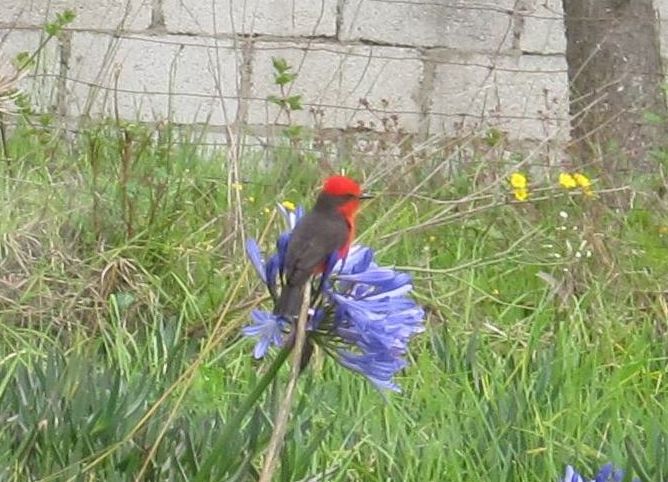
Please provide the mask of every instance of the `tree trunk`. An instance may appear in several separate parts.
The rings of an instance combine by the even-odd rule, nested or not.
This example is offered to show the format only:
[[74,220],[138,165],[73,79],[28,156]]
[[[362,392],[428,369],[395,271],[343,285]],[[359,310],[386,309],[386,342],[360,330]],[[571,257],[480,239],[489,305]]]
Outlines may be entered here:
[[659,48],[659,23],[651,0],[563,0],[566,19],[567,57],[571,90],[571,114],[573,118],[573,136],[580,155],[584,155],[587,162],[600,161],[605,172],[614,175],[629,169],[651,171],[654,167],[649,155],[651,150],[668,139],[668,115],[664,93],[661,86],[664,79]]

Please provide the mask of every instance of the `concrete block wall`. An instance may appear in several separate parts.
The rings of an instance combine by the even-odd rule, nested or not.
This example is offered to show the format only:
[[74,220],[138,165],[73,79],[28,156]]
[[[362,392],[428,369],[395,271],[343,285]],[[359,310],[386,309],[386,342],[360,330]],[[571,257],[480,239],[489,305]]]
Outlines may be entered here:
[[299,74],[291,92],[302,95],[305,109],[294,114],[293,122],[330,129],[382,128],[383,119],[393,116],[401,129],[424,136],[438,134],[450,137],[472,129],[498,128],[517,140],[542,140],[548,137],[567,138],[569,129],[564,27],[561,0],[228,0],[224,1],[198,0],[0,0],[0,54],[33,49],[39,44],[41,26],[64,8],[74,9],[78,16],[47,55],[43,79],[51,79],[54,108],[71,120],[86,116],[118,115],[132,120],[205,124],[219,131],[232,124],[258,128],[285,120],[266,96],[278,93],[272,77],[271,57],[285,57]]
[[662,63],[665,75],[668,75],[668,0],[653,0],[655,10],[659,19],[659,41]]

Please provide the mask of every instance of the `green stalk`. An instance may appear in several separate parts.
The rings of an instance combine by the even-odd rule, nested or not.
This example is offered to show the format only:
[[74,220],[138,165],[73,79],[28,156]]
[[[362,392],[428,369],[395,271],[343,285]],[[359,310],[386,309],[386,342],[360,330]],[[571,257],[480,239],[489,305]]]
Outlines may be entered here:
[[[241,406],[234,416],[226,424],[211,453],[201,468],[195,480],[197,482],[210,481],[210,472],[213,465],[218,459],[214,456],[222,451],[229,449],[231,441],[234,437],[238,437],[238,430],[247,414],[253,408],[264,391],[276,376],[280,368],[287,358],[290,352],[290,348],[283,348],[277,355],[275,359],[267,371],[259,381],[252,391],[246,397]],[[226,462],[218,466],[220,473],[224,473],[231,463],[233,457],[229,457]]]

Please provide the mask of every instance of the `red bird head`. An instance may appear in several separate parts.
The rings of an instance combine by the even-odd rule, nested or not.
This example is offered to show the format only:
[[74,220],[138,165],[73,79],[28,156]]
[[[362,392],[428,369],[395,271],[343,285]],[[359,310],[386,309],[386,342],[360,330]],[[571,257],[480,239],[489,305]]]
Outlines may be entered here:
[[319,204],[331,206],[343,214],[347,219],[352,220],[355,216],[359,208],[360,200],[369,198],[372,196],[364,195],[358,183],[351,179],[345,176],[331,176],[325,180],[322,190],[318,199]]
[[360,186],[352,179],[345,176],[331,176],[324,181],[323,190],[324,193],[334,196],[351,196],[360,197],[362,193]]

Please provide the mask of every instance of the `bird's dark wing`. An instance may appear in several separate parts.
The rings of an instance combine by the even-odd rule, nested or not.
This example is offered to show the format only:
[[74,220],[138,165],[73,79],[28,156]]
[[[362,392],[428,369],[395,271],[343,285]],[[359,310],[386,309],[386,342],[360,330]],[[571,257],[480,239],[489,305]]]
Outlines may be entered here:
[[350,228],[344,218],[337,213],[323,216],[322,213],[316,213],[312,212],[303,217],[297,225],[292,233],[288,247],[285,263],[285,274],[287,283],[291,285],[300,285],[305,283],[318,266],[324,262],[331,253],[341,248],[347,242]]

